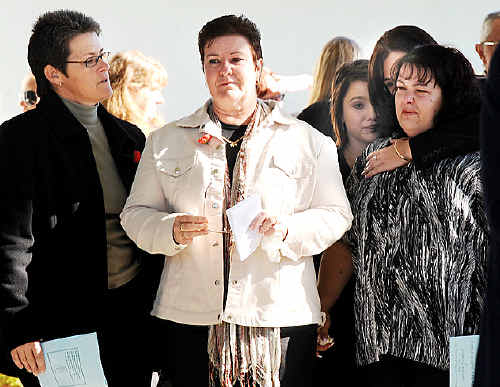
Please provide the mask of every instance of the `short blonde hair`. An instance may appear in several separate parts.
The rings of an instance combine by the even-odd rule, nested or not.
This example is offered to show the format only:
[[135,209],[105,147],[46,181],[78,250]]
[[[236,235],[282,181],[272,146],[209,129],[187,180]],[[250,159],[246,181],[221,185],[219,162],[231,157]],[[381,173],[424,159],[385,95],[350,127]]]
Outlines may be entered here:
[[352,40],[345,37],[335,37],[328,42],[323,48],[319,59],[315,67],[313,85],[309,102],[311,104],[325,99],[329,97],[332,85],[336,72],[344,63],[351,62],[357,58],[359,53],[359,46]]
[[146,132],[156,129],[164,125],[165,121],[159,114],[152,120],[148,121],[141,112],[138,106],[130,92],[128,87],[137,88],[141,88],[148,87],[154,89],[160,89],[166,86],[168,77],[165,68],[155,59],[147,56],[136,50],[131,50],[118,53],[114,55],[110,62],[109,76],[113,94],[110,98],[103,102],[104,107],[112,114],[119,118],[130,122],[136,125],[142,130]]

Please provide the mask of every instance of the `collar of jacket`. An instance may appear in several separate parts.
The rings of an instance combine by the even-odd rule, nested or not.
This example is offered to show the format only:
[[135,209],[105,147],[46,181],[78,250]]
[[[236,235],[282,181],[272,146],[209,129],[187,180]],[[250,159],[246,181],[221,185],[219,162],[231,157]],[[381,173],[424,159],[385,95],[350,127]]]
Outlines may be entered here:
[[46,127],[46,128],[55,134],[59,138],[63,140],[77,136],[81,136],[86,134],[86,130],[64,104],[58,95],[54,91],[50,90],[41,99],[35,111],[52,124]]
[[[98,110],[98,116],[101,121],[103,127],[107,138],[111,153],[123,182],[128,190],[131,184],[137,163],[134,160],[134,151],[142,152],[145,141],[145,136],[136,126],[113,116],[99,103]],[[47,94],[42,97],[35,111],[43,116],[51,124],[46,127],[64,143],[76,139],[86,141],[90,145],[88,138],[87,130],[74,116],[64,104],[61,99],[54,91],[50,90]]]
[[[206,103],[192,114],[177,121],[177,125],[180,127],[189,128],[195,128],[199,127],[201,133],[207,133],[216,137],[221,137],[221,128],[213,123],[212,122],[207,112],[208,106],[211,100],[209,99]],[[265,121],[272,122],[287,126],[295,123],[294,119],[282,113],[279,107],[279,102],[275,101],[260,101],[269,109],[270,113]]]
[[[50,129],[56,135],[62,139],[79,135],[86,134],[86,129],[74,116],[64,104],[61,99],[54,91],[50,90],[41,100],[36,110],[48,120],[52,122]],[[136,144],[142,149],[144,145],[144,136],[136,126],[112,116],[100,103],[98,109],[98,116],[104,128],[111,148],[115,148],[118,153],[126,143],[131,143]]]

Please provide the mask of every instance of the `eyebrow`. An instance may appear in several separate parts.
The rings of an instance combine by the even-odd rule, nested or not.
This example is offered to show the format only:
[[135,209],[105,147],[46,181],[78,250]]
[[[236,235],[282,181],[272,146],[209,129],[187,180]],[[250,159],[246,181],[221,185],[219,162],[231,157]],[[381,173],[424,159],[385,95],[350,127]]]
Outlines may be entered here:
[[358,99],[362,100],[366,100],[369,99],[364,96],[356,96],[352,97],[350,100],[349,98],[349,102],[351,102]]
[[[229,55],[241,54],[244,52],[242,51],[233,51],[235,52],[230,52]],[[209,56],[222,56],[219,54],[212,53],[208,53],[206,54],[207,58]]]
[[[420,81],[414,84],[414,86],[416,86],[423,87],[421,86],[428,87],[432,87],[428,85],[430,84],[429,83],[433,82],[432,81],[426,82],[428,83],[420,82]],[[397,82],[404,83],[402,84],[407,84],[407,82],[406,83],[404,79],[399,79],[399,78],[395,81]],[[411,81],[409,80],[405,80],[407,81]]]
[[104,48],[101,48],[97,53],[94,51],[83,54],[81,55],[84,56],[96,56],[103,52],[104,50]]

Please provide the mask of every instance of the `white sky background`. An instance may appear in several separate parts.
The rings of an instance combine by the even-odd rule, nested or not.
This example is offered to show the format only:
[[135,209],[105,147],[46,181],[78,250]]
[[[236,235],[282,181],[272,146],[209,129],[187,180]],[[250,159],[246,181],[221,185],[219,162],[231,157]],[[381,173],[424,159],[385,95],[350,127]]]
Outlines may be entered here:
[[[202,104],[208,96],[201,68],[197,45],[197,32],[209,20],[227,13],[243,13],[255,22],[261,31],[264,62],[275,72],[285,75],[311,73],[324,44],[334,36],[346,36],[356,40],[362,49],[362,58],[369,58],[374,45],[384,31],[401,24],[413,24],[427,30],[439,43],[459,48],[472,63],[477,73],[483,73],[482,65],[474,50],[474,43],[478,42],[481,23],[487,13],[500,10],[500,2],[492,0],[469,1],[461,0],[357,0],[296,0],[280,1],[258,0],[209,1],[195,0],[141,0],[137,1],[97,0],[3,0],[0,18],[0,30],[2,57],[0,68],[3,77],[0,95],[0,122],[20,113],[19,92],[21,81],[29,69],[27,62],[27,45],[33,23],[42,12],[63,8],[76,9],[93,17],[101,25],[103,46],[114,53],[134,48],[159,60],[167,69],[169,82],[164,92],[166,102],[161,109],[168,122],[190,113]],[[305,91],[286,95],[284,108],[290,112],[299,112],[306,106],[309,94]]]

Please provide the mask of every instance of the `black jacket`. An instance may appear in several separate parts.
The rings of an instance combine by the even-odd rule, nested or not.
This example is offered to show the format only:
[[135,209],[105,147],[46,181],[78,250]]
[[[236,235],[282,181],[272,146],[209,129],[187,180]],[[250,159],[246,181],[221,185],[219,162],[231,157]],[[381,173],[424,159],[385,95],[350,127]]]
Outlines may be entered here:
[[500,354],[499,350],[500,346],[500,181],[499,176],[500,164],[500,50],[497,49],[491,61],[487,80],[483,89],[483,102],[481,114],[481,153],[486,202],[486,207],[490,228],[489,272],[488,270],[489,281],[486,305],[481,328],[481,336],[476,365],[475,382],[474,387],[500,386],[500,371],[499,366]]
[[[3,181],[0,193],[0,371],[13,365],[9,355],[10,350],[21,344],[99,330],[102,326],[104,297],[107,289],[107,248],[103,194],[87,131],[70,112],[54,92],[43,97],[37,108],[6,121],[0,127],[0,175]],[[98,114],[106,133],[113,158],[125,187],[129,191],[136,171],[137,159],[145,144],[145,137],[138,128],[109,114],[103,107],[99,105]],[[135,254],[146,254],[138,249]]]

